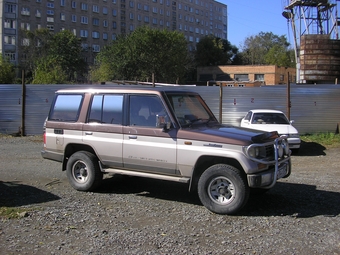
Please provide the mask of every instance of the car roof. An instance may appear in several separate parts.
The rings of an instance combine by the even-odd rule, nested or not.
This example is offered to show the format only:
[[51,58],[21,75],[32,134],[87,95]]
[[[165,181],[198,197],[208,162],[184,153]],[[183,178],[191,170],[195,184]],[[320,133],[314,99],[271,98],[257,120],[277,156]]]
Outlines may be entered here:
[[82,87],[80,86],[57,90],[56,93],[89,93],[93,94],[102,93],[115,93],[119,92],[124,93],[143,93],[147,92],[152,93],[166,92],[177,93],[183,93],[198,94],[197,92],[185,90],[181,90],[177,88],[176,89],[172,89],[168,87],[156,87],[134,86],[121,86],[117,85],[119,86],[107,86],[99,87],[101,86],[86,87]]
[[279,113],[283,114],[283,112],[278,110],[266,109],[254,109],[249,111],[252,111],[250,112],[257,113]]

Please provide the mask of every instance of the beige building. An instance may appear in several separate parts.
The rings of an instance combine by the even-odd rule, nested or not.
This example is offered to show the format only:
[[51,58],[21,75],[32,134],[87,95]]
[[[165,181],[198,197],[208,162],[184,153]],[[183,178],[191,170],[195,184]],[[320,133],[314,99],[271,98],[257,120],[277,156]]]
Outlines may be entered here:
[[273,85],[288,84],[288,78],[291,83],[296,83],[296,68],[291,68],[281,67],[273,65],[260,65],[256,66],[248,65],[227,65],[223,66],[218,66],[198,67],[197,72],[197,81],[205,82],[208,81],[223,81],[225,86],[252,86],[250,87],[265,85]]
[[107,0],[0,0],[0,52],[18,66],[21,58],[19,48],[27,42],[20,30],[34,30],[40,28],[48,28],[51,32],[56,33],[65,29],[72,31],[76,36],[81,38],[84,51],[84,57],[89,64],[93,63],[95,55],[107,44],[121,34],[128,34],[140,26],[148,26],[153,28],[175,30],[183,32],[189,44],[189,49],[193,50],[196,44],[203,36],[211,34],[227,40],[227,5],[211,0]]

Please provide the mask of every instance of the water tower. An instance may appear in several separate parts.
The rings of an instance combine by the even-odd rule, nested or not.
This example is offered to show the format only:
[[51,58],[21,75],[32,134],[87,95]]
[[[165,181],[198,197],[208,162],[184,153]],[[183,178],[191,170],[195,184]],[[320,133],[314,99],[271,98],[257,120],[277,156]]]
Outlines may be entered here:
[[306,83],[310,84],[317,83],[340,83],[340,43],[339,36],[340,20],[338,11],[338,4],[340,4],[340,0],[283,0],[285,8],[282,14],[291,24],[294,39],[295,55],[297,63],[296,66],[297,70],[296,77],[297,83]]

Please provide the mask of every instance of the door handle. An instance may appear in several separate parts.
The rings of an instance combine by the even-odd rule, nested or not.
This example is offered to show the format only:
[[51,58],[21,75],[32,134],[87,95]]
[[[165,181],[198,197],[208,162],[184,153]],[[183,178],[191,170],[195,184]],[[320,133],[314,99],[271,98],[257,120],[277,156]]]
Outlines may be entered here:
[[137,136],[135,135],[129,135],[129,139],[137,139]]
[[85,135],[92,135],[94,133],[92,132],[85,132]]

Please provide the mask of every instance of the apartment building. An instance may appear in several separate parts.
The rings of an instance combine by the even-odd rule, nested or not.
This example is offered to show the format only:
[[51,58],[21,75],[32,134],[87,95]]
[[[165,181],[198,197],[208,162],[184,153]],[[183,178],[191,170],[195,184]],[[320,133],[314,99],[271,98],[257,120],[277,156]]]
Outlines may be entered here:
[[140,26],[148,26],[154,28],[182,31],[189,43],[189,50],[193,50],[196,44],[203,36],[211,34],[227,40],[227,5],[213,0],[0,0],[0,52],[13,63],[19,66],[22,56],[19,49],[28,42],[21,30],[33,30],[41,28],[48,28],[51,32],[56,33],[62,30],[69,30],[82,39],[82,44],[85,60],[91,65],[97,53],[107,44],[121,34],[129,34]]

